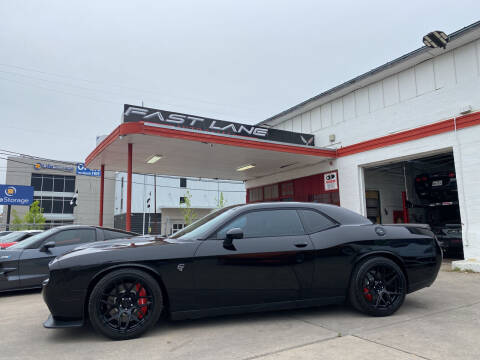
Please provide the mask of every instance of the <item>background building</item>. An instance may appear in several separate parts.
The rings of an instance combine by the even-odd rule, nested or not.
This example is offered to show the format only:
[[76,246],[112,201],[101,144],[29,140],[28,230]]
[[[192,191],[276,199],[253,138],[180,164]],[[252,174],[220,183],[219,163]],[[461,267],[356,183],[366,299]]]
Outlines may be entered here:
[[[86,172],[78,168],[78,162],[50,161],[41,161],[27,157],[16,157],[10,156],[7,161],[6,184],[34,186],[34,199],[39,201],[47,223],[56,225],[67,224],[98,224],[100,176],[91,176],[78,174]],[[105,176],[105,195],[104,226],[113,227],[113,214],[115,173],[107,172]],[[14,209],[19,217],[23,217],[28,210],[28,206],[12,206],[12,213]],[[78,199],[76,208],[69,205],[76,191],[78,191]],[[5,227],[7,219],[7,207],[4,205],[2,223]],[[14,221],[12,214],[10,222]]]
[[[170,234],[183,228],[185,223],[182,209],[185,205],[186,196],[190,194],[191,208],[199,218],[207,214],[219,206],[219,201],[222,196],[226,206],[245,202],[245,187],[243,182],[237,181],[192,178],[169,176],[160,176],[133,174],[132,179],[132,231],[143,233],[149,233],[149,226],[152,233]],[[115,185],[115,228],[125,228],[127,182],[125,173],[117,173]]]

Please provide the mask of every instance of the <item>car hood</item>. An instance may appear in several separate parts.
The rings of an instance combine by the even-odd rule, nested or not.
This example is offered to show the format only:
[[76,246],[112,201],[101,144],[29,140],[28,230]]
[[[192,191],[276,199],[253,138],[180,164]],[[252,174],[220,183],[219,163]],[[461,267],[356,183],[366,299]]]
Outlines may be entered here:
[[141,261],[155,259],[165,259],[177,257],[189,257],[193,255],[195,249],[201,242],[197,240],[185,240],[173,239],[157,236],[139,236],[137,237],[127,238],[103,241],[82,245],[67,253],[58,257],[50,263],[50,268],[62,265],[60,266],[77,265],[88,265],[109,263]]

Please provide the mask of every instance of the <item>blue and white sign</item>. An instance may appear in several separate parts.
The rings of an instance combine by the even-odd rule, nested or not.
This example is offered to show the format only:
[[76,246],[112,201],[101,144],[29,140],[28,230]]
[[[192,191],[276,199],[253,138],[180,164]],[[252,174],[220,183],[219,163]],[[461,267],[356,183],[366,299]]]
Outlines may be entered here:
[[96,169],[92,169],[86,168],[84,163],[78,163],[76,169],[76,174],[81,175],[91,176],[95,176],[97,177],[101,176],[101,170]]
[[10,185],[0,185],[0,205],[20,205],[27,206],[33,203],[34,188],[32,186]]

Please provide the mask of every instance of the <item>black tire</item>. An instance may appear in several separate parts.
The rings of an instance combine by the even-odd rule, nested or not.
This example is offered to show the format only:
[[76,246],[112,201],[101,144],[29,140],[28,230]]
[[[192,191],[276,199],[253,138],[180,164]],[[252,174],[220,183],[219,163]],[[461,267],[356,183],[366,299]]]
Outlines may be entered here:
[[157,323],[163,309],[162,291],[157,281],[150,275],[142,271],[134,269],[119,269],[106,275],[96,284],[91,293],[88,304],[88,309],[90,322],[96,331],[114,340],[125,340],[135,338],[141,335]]
[[387,316],[392,314],[398,310],[404,302],[407,286],[406,278],[401,268],[392,260],[382,257],[373,257],[365,260],[359,263],[353,271],[349,291],[349,299],[354,308],[362,312],[372,316]]

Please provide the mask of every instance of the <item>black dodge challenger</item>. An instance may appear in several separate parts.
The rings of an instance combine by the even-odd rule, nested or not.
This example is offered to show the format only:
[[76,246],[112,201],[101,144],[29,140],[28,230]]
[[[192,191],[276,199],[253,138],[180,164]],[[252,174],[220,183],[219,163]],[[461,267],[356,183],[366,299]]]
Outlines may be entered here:
[[227,207],[210,214],[168,238],[141,237],[90,244],[58,257],[50,263],[49,280],[44,281],[43,296],[52,314],[43,325],[48,328],[82,326],[88,318],[97,331],[113,339],[127,339],[139,336],[155,324],[164,311],[173,319],[183,319],[217,315],[315,306],[343,302],[347,299],[357,309],[372,316],[384,316],[392,314],[402,305],[406,294],[431,285],[437,276],[442,260],[442,253],[434,234],[420,226],[386,226],[373,224],[367,219],[351,211],[332,205],[308,203],[261,203]]

